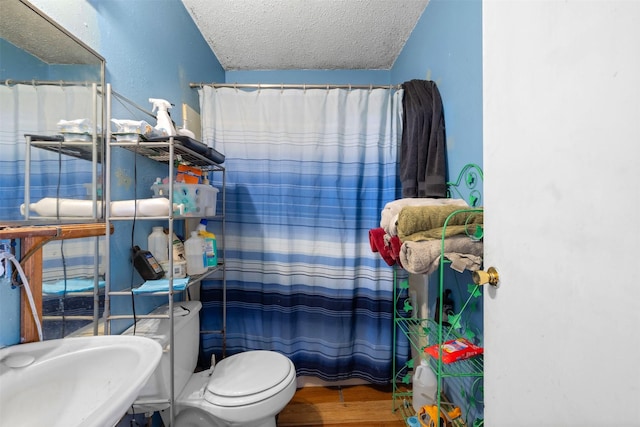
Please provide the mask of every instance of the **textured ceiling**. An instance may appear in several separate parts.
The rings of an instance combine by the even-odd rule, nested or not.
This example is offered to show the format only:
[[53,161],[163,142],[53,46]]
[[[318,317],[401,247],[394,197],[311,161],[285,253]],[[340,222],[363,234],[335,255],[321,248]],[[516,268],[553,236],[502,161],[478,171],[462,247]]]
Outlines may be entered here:
[[390,69],[399,54],[425,8],[429,0],[182,0],[198,28],[225,70],[339,69]]
[[102,59],[96,54],[88,50],[84,45],[72,38],[57,26],[43,16],[30,6],[16,0],[0,0],[0,37],[30,53],[44,62],[50,64],[98,64]]

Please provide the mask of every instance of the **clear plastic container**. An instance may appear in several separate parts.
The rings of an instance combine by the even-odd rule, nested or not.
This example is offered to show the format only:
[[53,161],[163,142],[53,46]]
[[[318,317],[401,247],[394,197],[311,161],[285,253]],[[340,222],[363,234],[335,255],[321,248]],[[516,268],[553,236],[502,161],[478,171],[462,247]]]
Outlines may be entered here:
[[[218,189],[209,185],[201,184],[192,184],[174,183],[173,188],[173,203],[183,205],[183,216],[188,216],[211,217],[216,215],[216,209]],[[154,193],[154,197],[169,197],[169,184],[163,184],[155,183],[150,187]]]

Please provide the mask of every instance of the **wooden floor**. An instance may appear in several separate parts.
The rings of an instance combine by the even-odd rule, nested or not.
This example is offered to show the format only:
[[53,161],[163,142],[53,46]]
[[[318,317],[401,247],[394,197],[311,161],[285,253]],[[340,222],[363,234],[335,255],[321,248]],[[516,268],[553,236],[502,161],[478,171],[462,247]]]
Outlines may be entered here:
[[358,426],[377,427],[407,427],[399,411],[392,412],[392,398],[391,387],[383,387],[364,385],[354,386],[326,387],[306,387],[298,389],[290,402],[278,416],[277,427],[308,426],[315,426],[334,427],[341,426],[354,427]]

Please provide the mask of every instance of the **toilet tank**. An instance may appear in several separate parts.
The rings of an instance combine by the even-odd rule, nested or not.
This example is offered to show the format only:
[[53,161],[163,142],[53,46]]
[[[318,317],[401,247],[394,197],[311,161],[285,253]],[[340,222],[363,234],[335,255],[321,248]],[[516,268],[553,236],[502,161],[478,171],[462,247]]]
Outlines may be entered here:
[[[152,319],[146,318],[137,320],[135,325],[126,330],[123,334],[149,337],[159,342],[163,348],[163,353],[159,365],[140,393],[133,408],[138,412],[152,412],[167,408],[169,403],[145,403],[145,401],[156,400],[168,400],[170,395],[170,319]],[[174,375],[175,381],[174,388],[176,397],[193,373],[197,363],[199,347],[199,314],[201,307],[201,301],[174,302]],[[150,314],[157,315],[169,315],[169,305],[164,305],[159,307]]]

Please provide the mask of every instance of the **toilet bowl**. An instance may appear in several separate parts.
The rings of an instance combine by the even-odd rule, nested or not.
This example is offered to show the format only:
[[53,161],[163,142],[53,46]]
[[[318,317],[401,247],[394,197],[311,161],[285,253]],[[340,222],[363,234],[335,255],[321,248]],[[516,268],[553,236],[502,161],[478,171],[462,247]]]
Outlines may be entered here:
[[[278,353],[267,351],[247,351],[227,358],[218,363],[211,374],[207,371],[194,374],[176,400],[176,409],[177,415],[174,427],[189,427],[198,425],[260,427],[276,427],[276,416],[292,398],[296,389],[296,378],[294,365],[290,360]],[[202,424],[206,420],[211,424]]]
[[[230,356],[222,360],[209,370],[193,373],[197,360],[199,329],[199,312],[202,306],[199,301],[174,303],[174,387],[175,391],[174,408],[175,419],[172,427],[276,427],[275,417],[293,397],[296,389],[296,376],[294,364],[285,356],[277,352],[260,350],[248,351]],[[170,426],[169,398],[170,394],[170,377],[169,352],[164,352],[161,362],[133,405],[133,412],[160,412],[166,426]],[[141,319],[136,323],[135,334],[154,338],[164,345],[168,343],[170,319]],[[152,313],[162,315],[168,313],[168,306],[161,306]],[[134,334],[133,326],[123,334]]]

